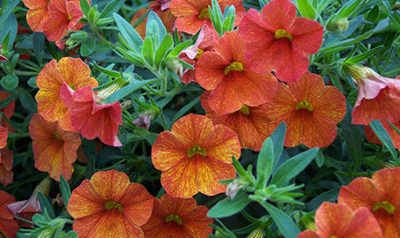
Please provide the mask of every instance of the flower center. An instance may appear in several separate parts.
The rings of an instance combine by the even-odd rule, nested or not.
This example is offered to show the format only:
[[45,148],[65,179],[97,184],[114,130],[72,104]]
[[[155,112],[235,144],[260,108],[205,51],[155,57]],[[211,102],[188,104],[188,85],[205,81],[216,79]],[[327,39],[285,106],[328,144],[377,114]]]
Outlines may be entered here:
[[373,212],[377,212],[379,210],[383,210],[387,213],[391,215],[392,214],[396,211],[396,207],[394,205],[387,201],[382,201],[384,202],[378,202],[373,205],[372,210]]
[[328,238],[337,238],[337,236],[333,235],[332,235]]
[[203,8],[198,17],[198,18],[202,20],[207,19],[211,18],[210,17],[210,15],[208,9],[208,8],[204,8],[204,10]]
[[180,216],[173,214],[171,214],[165,217],[165,222],[169,223],[170,222],[174,222],[179,225],[182,225],[183,224],[183,220]]
[[197,51],[197,54],[195,58],[196,59],[198,60],[204,52],[203,50],[199,48]]
[[114,209],[118,210],[118,212],[122,213],[124,209],[123,205],[117,202],[113,201],[110,200],[105,203],[104,207],[106,210],[110,210]]
[[290,40],[292,40],[292,35],[290,33],[283,29],[279,29],[275,31],[275,38],[277,39],[286,38]]
[[233,62],[224,69],[224,74],[227,75],[232,71],[240,71],[238,72],[244,71],[244,67],[242,63],[235,61]]
[[247,105],[243,105],[241,109],[240,110],[241,113],[247,116],[250,115],[250,110],[248,106]]
[[57,132],[56,131],[53,135],[56,140],[61,140],[61,135]]
[[191,158],[195,155],[197,154],[203,156],[203,157],[207,156],[207,154],[206,149],[201,147],[197,145],[188,150],[187,154],[189,158]]
[[306,109],[307,110],[311,112],[313,111],[313,105],[309,102],[305,100],[303,100],[296,105],[296,110]]

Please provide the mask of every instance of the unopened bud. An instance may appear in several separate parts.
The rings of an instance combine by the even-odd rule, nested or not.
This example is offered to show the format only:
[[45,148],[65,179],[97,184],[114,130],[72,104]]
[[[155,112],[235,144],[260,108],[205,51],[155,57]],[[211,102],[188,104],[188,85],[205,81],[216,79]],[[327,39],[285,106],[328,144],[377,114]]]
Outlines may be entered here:
[[327,29],[330,31],[339,32],[343,32],[347,31],[347,30],[349,26],[349,22],[348,18],[344,17],[345,18],[335,19],[328,24]]

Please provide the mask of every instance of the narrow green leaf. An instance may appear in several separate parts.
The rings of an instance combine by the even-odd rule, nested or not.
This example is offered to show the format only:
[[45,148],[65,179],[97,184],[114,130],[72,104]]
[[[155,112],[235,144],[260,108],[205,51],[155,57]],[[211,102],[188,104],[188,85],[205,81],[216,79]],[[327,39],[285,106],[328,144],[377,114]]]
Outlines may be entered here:
[[394,147],[392,140],[390,136],[380,121],[376,120],[370,123],[371,130],[372,129],[375,133],[382,143],[389,151],[393,159],[397,159],[397,152],[395,148]]
[[81,45],[80,49],[80,53],[82,57],[86,57],[94,53],[96,48],[96,38],[94,37],[90,37]]
[[107,3],[107,4],[104,8],[101,13],[100,18],[106,18],[112,16],[112,14],[118,12],[120,8],[121,8],[124,3],[124,0],[114,0]]
[[381,45],[369,50],[368,50],[365,52],[356,56],[352,57],[349,58],[344,61],[347,64],[355,64],[360,63],[360,62],[365,60],[373,56],[377,55],[377,53],[381,51],[384,47],[385,46]]
[[143,45],[142,52],[143,57],[144,57],[149,64],[152,65],[154,64],[155,52],[154,46],[153,43],[153,38],[145,38]]
[[172,51],[169,53],[167,57],[170,58],[176,58],[181,52],[183,50],[192,44],[194,42],[190,39],[188,40],[183,42],[178,44],[178,45],[174,47]]
[[70,187],[68,183],[61,174],[60,181],[60,185],[61,195],[65,206],[67,206],[68,203],[71,196],[71,191]]
[[163,61],[163,60],[165,57],[170,51],[174,44],[172,36],[169,34],[167,34],[164,38],[159,47],[156,53],[155,58],[155,65],[160,66]]
[[346,4],[341,7],[339,11],[335,14],[334,13],[335,17],[336,18],[338,19],[346,17],[350,17],[356,12],[357,8],[361,6],[362,4],[361,5],[362,0],[351,0],[353,1],[348,1]]
[[267,138],[264,142],[257,159],[257,182],[256,187],[259,189],[263,189],[266,185],[267,182],[272,174],[273,167],[275,163],[274,160],[274,146],[273,142],[271,138]]
[[272,218],[279,230],[285,238],[296,238],[297,236],[300,232],[300,230],[296,224],[292,219],[291,217],[281,210],[270,204],[266,202],[260,202],[260,203],[267,211],[271,216]]
[[286,125],[283,121],[275,130],[270,137],[271,137],[272,140],[274,145],[274,167],[279,160],[281,156],[284,146],[285,137],[286,133]]
[[148,15],[148,19],[146,25],[146,40],[147,38],[151,38],[153,39],[154,47],[157,48],[167,34],[168,34],[166,29],[162,21],[156,13],[152,11],[150,11]]
[[129,23],[122,17],[116,13],[113,13],[113,16],[119,30],[123,38],[128,44],[133,49],[139,52],[139,47],[143,45],[143,40],[139,34],[137,32],[132,26],[130,23]]
[[235,198],[234,199],[226,198],[222,200],[212,207],[209,211],[207,215],[212,218],[219,218],[228,217],[233,215],[243,210],[251,201],[248,197],[245,192],[239,192]]
[[312,161],[316,156],[319,150],[318,148],[313,148],[299,154],[291,158],[284,163],[279,167],[277,171],[272,178],[270,184],[273,184],[279,187],[286,185],[290,180],[291,179],[295,177],[307,167]]
[[90,7],[88,0],[80,0],[80,3],[81,9],[85,17],[88,17],[88,15]]
[[56,218],[55,213],[51,204],[47,198],[40,192],[38,192],[38,198],[41,208],[42,212],[42,214],[45,210],[52,219]]
[[303,16],[307,18],[314,19],[316,18],[316,11],[312,5],[309,1],[310,0],[297,0],[297,4],[299,12],[300,12],[301,16]]

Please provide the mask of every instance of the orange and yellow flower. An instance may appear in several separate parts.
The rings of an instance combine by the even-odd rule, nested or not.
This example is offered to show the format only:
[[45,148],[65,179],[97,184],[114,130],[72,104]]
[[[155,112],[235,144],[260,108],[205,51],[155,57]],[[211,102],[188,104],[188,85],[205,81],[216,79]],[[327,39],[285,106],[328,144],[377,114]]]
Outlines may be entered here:
[[324,202],[317,211],[315,217],[316,231],[308,230],[301,233],[297,238],[383,238],[381,228],[371,212],[366,208],[360,208],[354,211],[353,212],[347,205]]
[[35,162],[35,166],[38,170],[48,172],[51,177],[59,182],[61,174],[66,180],[70,179],[74,170],[72,164],[77,160],[77,151],[81,143],[79,133],[73,132],[68,132],[63,130],[54,122],[49,122],[44,119],[39,114],[35,114],[32,118],[29,127],[29,132],[33,141],[32,144]]
[[130,183],[128,176],[125,173],[114,170],[110,171],[101,171],[94,174],[90,180],[84,180],[77,188],[73,190],[67,209],[70,214],[74,219],[73,228],[78,234],[79,237],[86,238],[100,238],[107,237],[130,238],[144,238],[142,227],[151,217],[153,207],[154,199],[141,184]]
[[208,102],[208,98],[209,92],[205,92],[200,98],[202,107],[204,108],[206,112],[208,117],[216,124],[221,124],[226,126],[230,128],[237,133],[242,147],[245,148],[249,148],[255,151],[259,151],[264,141],[275,129],[279,122],[272,123],[267,114],[266,109],[267,105],[265,104],[255,107],[251,107],[243,105],[241,109],[235,112],[229,114],[219,115],[212,111],[210,107]]
[[375,173],[372,177],[372,179],[364,177],[357,178],[348,185],[341,188],[338,199],[340,204],[345,204],[353,210],[355,210],[361,207],[366,207],[372,212],[379,223],[383,231],[384,238],[396,238],[400,237],[400,191],[398,187],[400,183],[400,168],[391,168],[389,169],[383,169]]
[[48,17],[49,11],[48,7],[50,0],[23,0],[24,5],[29,9],[29,10],[26,15],[26,19],[28,24],[32,30],[32,31],[37,32],[42,32],[45,26],[46,26],[46,22]]
[[50,0],[48,7],[48,17],[44,24],[43,31],[49,41],[55,41],[57,46],[61,49],[63,49],[65,45],[64,37],[68,34],[68,31],[76,31],[82,28],[84,24],[79,22],[83,15],[80,5],[80,0]]
[[287,85],[281,84],[276,97],[268,104],[266,113],[268,114],[272,122],[285,122],[287,126],[287,133],[285,141],[285,146],[292,147],[302,144],[311,147],[326,147],[330,145],[336,137],[337,129],[336,125],[343,119],[346,111],[346,103],[345,98],[338,89],[332,86],[325,86],[322,78],[318,75],[307,72],[297,83],[290,83]]
[[[400,135],[388,122],[384,121],[382,121],[382,124],[388,133],[390,137],[392,140],[394,147],[400,150]],[[382,144],[382,143],[373,130],[368,126],[365,127],[365,132],[367,140],[372,143],[378,144]],[[397,122],[392,124],[398,129],[400,129],[400,121]]]
[[232,113],[241,109],[244,104],[253,107],[258,106],[267,102],[275,95],[278,85],[278,83],[276,79],[266,67],[264,70],[255,70],[252,62],[247,60],[244,56],[245,50],[243,43],[237,32],[227,32],[218,41],[215,46],[213,51],[208,51],[201,56],[196,66],[196,80],[201,86],[210,92],[208,99],[210,108],[217,114],[223,114]]
[[50,122],[58,122],[60,127],[64,130],[69,131],[74,131],[71,122],[71,117],[66,106],[60,97],[60,89],[64,82],[68,84],[71,88],[76,89],[89,85],[95,87],[98,85],[96,80],[90,76],[91,72],[89,67],[80,59],[77,58],[65,57],[58,62],[55,60],[50,61],[43,69],[37,77],[37,84],[39,91],[35,97],[38,104],[38,111],[43,118]]
[[4,234],[6,238],[11,238],[16,237],[16,234],[18,230],[19,229],[18,224],[15,220],[13,214],[7,207],[7,205],[15,201],[14,197],[6,192],[1,190],[0,191],[0,233]]
[[[177,19],[175,22],[175,26],[179,32],[180,31],[194,35],[199,31],[204,24],[212,26],[209,13],[208,11],[208,7],[211,6],[211,0],[172,0],[170,4],[170,9],[172,13]],[[221,8],[222,12],[224,12],[225,8],[231,5],[235,6],[236,13],[235,26],[239,23],[243,16],[245,12],[243,5],[241,0],[217,0]]]
[[198,206],[194,198],[189,198],[185,199],[172,197],[165,193],[160,199],[156,199],[155,201],[152,215],[148,222],[143,227],[145,238],[169,238],[167,237],[182,238],[189,237],[204,238],[211,234],[212,229],[209,225],[213,223],[213,219],[207,217],[208,208],[204,206]]
[[0,183],[6,186],[13,182],[13,156],[13,151],[5,149],[0,149]]
[[171,131],[163,131],[157,138],[152,148],[152,160],[153,164],[157,169],[162,171],[161,176],[161,182],[167,193],[175,197],[188,198],[200,192],[206,195],[211,196],[224,192],[227,185],[220,184],[219,181],[230,179],[235,177],[235,170],[232,164],[232,156],[239,158],[241,151],[239,140],[235,132],[223,125],[214,125],[210,119],[201,115],[190,114],[175,122]]
[[323,29],[322,25],[315,21],[306,18],[296,17],[296,6],[289,0],[273,0],[262,9],[261,15],[256,9],[251,9],[247,12],[239,26],[239,32],[243,40],[247,46],[247,54],[251,59],[255,66],[263,68],[267,67],[274,70],[279,79],[286,82],[294,82],[300,79],[302,75],[306,72],[309,64],[308,56],[317,52],[322,45],[323,33]]

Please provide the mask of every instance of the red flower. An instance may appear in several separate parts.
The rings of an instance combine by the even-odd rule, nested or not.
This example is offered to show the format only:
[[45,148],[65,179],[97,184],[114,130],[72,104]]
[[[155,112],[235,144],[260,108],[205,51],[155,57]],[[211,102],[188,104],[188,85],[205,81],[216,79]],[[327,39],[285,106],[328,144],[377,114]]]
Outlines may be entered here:
[[4,234],[6,238],[11,238],[16,237],[16,234],[18,230],[19,229],[18,224],[14,219],[14,217],[12,213],[7,207],[7,205],[15,201],[14,197],[6,192],[0,190],[0,233]]
[[33,31],[38,32],[42,32],[43,30],[46,26],[47,19],[48,17],[49,11],[48,7],[50,0],[23,0],[24,5],[29,9],[28,13],[26,15],[26,19],[28,24]]
[[219,181],[234,178],[236,174],[232,162],[232,155],[239,159],[241,150],[240,144],[236,134],[230,129],[222,125],[213,125],[212,121],[205,116],[190,114],[175,122],[171,131],[165,131],[159,134],[152,147],[152,160],[153,164],[157,169],[162,171],[161,176],[161,182],[167,193],[175,197],[188,198],[199,192],[211,196],[221,193],[225,191],[226,185],[219,183]]
[[124,173],[114,170],[110,171],[101,171],[94,174],[90,180],[84,180],[77,188],[73,190],[67,209],[69,213],[74,219],[73,229],[77,232],[80,238],[101,238],[109,237],[122,238],[144,238],[141,226],[143,226],[149,219],[151,215],[153,207],[154,199],[141,184],[130,183],[128,176]]
[[12,151],[5,149],[0,149],[0,183],[1,183],[5,186],[9,185],[13,180],[13,175],[14,175],[12,170],[13,168],[13,151]]
[[119,127],[122,123],[122,112],[121,105],[117,102],[110,104],[100,104],[99,101],[91,86],[87,86],[76,90],[77,91],[72,90],[65,82],[60,90],[60,94],[71,116],[72,125],[76,130],[80,132],[83,137],[91,140],[97,137],[104,143],[111,146],[122,146],[117,136],[119,129]]
[[302,75],[306,72],[309,64],[308,56],[317,52],[322,44],[323,32],[323,27],[317,22],[304,18],[296,17],[296,6],[288,0],[273,0],[262,9],[261,15],[254,9],[250,9],[244,17],[239,27],[239,31],[242,40],[246,42],[247,54],[255,66],[262,68],[272,68],[280,80],[287,82],[293,82],[299,80]]
[[196,68],[196,63],[203,53],[212,50],[219,37],[216,31],[211,27],[207,25],[204,25],[201,30],[195,43],[195,44],[182,51],[179,57],[187,63],[194,65],[194,70],[186,70],[181,79],[184,84],[187,84],[191,82],[196,82],[195,73]]
[[348,185],[341,188],[339,195],[339,204],[345,204],[353,210],[355,210],[361,207],[366,207],[372,212],[382,228],[384,237],[387,238],[396,238],[400,237],[400,191],[398,187],[400,183],[400,168],[394,168],[390,169],[383,169],[375,173],[371,179],[365,177],[357,178]]
[[32,118],[29,127],[29,132],[32,139],[32,144],[35,162],[35,166],[38,170],[48,172],[51,177],[59,182],[61,174],[66,180],[70,179],[74,170],[72,164],[77,160],[77,151],[81,143],[80,137],[78,133],[65,131],[60,128],[57,123],[47,121],[37,113]]
[[3,127],[0,124],[0,149],[2,149],[6,147],[7,146],[8,132],[7,128]]
[[[394,147],[400,150],[400,135],[388,122],[384,121],[382,121],[382,123],[384,127],[387,131],[392,140]],[[376,135],[372,129],[368,126],[365,127],[365,132],[367,140],[372,143],[378,144],[382,144],[382,142],[380,140]],[[400,129],[400,121],[397,122],[392,124],[399,129]]]
[[210,92],[208,99],[210,108],[217,114],[223,114],[232,113],[241,109],[244,104],[253,107],[258,106],[267,102],[275,95],[278,84],[276,80],[267,68],[258,71],[254,70],[253,63],[244,57],[245,49],[242,43],[242,39],[238,37],[237,32],[227,32],[216,44],[214,50],[204,53],[200,58],[197,64],[196,73],[196,80],[201,86]]
[[347,205],[324,202],[316,212],[315,220],[317,229],[316,231],[306,231],[301,233],[297,238],[383,238],[381,229],[375,218],[367,208],[359,208],[353,212]]
[[349,70],[352,76],[356,81],[359,88],[359,92],[357,100],[352,113],[352,123],[356,124],[367,125],[374,120],[387,120],[391,122],[396,122],[400,121],[400,80],[388,78],[381,76],[368,67],[356,66],[350,66]]
[[230,128],[237,133],[240,141],[241,146],[244,148],[249,148],[255,151],[259,151],[264,141],[275,129],[279,122],[273,122],[269,119],[267,111],[267,103],[256,107],[250,107],[245,105],[244,104],[240,110],[229,114],[219,115],[212,111],[209,105],[208,98],[209,92],[205,92],[201,97],[201,103],[206,112],[208,117],[216,124],[221,124],[226,126]]
[[[7,144],[8,134],[9,131],[13,131],[13,128],[9,125],[5,119],[4,120],[0,114],[0,149],[1,149],[5,148]],[[0,111],[1,112],[3,113],[5,117],[9,119],[13,116],[15,107],[15,102],[13,99],[11,102],[2,109]],[[6,99],[11,95],[3,91],[0,91],[0,101],[2,101]]]
[[44,33],[49,41],[55,41],[57,46],[61,49],[63,49],[65,44],[65,40],[63,39],[68,33],[68,31],[76,31],[82,28],[85,25],[79,22],[83,15],[80,5],[80,0],[50,0],[49,7],[48,18],[45,22]]
[[276,97],[271,102],[267,104],[267,109],[265,113],[268,115],[272,123],[285,121],[287,128],[287,132],[285,142],[285,146],[290,147],[294,147],[300,144],[306,145],[308,147],[326,147],[330,145],[336,137],[337,129],[336,125],[343,119],[346,111],[346,102],[345,98],[338,89],[332,86],[325,86],[322,78],[318,75],[307,72],[297,83],[290,83],[287,85],[281,84]]
[[208,208],[204,206],[197,206],[195,198],[181,199],[183,198],[174,198],[165,193],[160,199],[156,199],[155,201],[152,215],[148,222],[143,227],[145,238],[161,238],[172,237],[176,238],[193,237],[200,238],[207,237],[212,232],[212,228],[209,225],[213,223],[213,219],[207,217]]
[[[204,24],[212,27],[212,25],[207,7],[211,6],[211,0],[172,0],[170,4],[170,9],[173,15],[177,17],[175,24],[177,30],[194,35],[194,34],[198,32]],[[231,5],[235,6],[236,13],[235,26],[239,23],[243,16],[245,12],[242,1],[240,0],[217,0],[221,8],[222,12],[224,12],[225,8]]]

